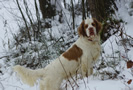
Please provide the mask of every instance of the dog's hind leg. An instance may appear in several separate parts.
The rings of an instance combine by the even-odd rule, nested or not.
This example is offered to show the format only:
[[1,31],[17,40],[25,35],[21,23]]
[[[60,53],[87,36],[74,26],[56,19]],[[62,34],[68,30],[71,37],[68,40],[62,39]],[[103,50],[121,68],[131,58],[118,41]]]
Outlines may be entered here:
[[60,88],[60,87],[62,80],[59,76],[59,78],[53,77],[47,77],[43,78],[40,82],[40,90],[59,90]]
[[43,80],[40,80],[40,90],[44,90],[44,85],[45,87],[44,82]]

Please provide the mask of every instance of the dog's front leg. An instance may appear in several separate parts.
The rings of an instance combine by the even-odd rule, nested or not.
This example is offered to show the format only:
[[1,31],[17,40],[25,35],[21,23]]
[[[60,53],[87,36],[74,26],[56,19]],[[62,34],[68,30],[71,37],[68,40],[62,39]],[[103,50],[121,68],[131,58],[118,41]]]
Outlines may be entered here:
[[87,77],[93,74],[93,70],[92,66],[85,63],[82,63],[81,68],[81,74],[83,77]]

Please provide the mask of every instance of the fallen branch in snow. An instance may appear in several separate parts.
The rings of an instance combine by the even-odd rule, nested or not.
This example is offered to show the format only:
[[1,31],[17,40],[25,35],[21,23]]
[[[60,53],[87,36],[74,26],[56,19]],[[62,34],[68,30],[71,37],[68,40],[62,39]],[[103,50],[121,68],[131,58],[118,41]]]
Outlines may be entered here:
[[4,56],[0,57],[0,59],[10,57],[12,55],[6,55],[8,56]]
[[132,39],[133,39],[133,37],[129,35],[128,35],[125,33],[123,33],[123,34]]

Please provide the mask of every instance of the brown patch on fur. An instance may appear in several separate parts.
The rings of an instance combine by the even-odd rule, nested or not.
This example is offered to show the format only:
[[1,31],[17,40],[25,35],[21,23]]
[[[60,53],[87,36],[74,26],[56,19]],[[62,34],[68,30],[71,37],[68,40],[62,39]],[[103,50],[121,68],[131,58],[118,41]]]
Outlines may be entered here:
[[78,28],[78,32],[79,36],[83,35],[81,36],[87,36],[85,32],[86,24],[85,26],[85,21],[82,21],[82,22]]
[[94,18],[93,17],[94,23],[93,24],[95,28],[96,26],[97,35],[99,33],[102,28],[102,24]]
[[88,27],[88,24],[86,24],[84,25],[85,29]]
[[80,49],[77,45],[73,45],[68,51],[63,53],[63,56],[69,60],[70,62],[70,60],[74,60],[78,61],[78,57],[79,59],[83,53],[81,47]]

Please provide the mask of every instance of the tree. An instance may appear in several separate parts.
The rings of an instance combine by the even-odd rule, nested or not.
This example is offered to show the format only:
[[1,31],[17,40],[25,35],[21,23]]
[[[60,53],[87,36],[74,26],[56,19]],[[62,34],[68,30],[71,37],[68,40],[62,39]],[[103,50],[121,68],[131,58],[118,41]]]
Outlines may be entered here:
[[[59,21],[62,22],[63,13],[62,12],[62,8],[61,1],[59,0],[39,0],[40,8],[43,18],[43,19],[50,18],[54,17],[56,14],[60,15]],[[64,0],[64,5],[65,3],[65,1],[66,0]],[[65,5],[65,6],[66,6],[67,5]]]
[[55,6],[50,4],[52,3],[50,1],[52,0],[39,0],[40,8],[43,18],[43,19],[47,18],[51,18],[51,17],[55,16]]

